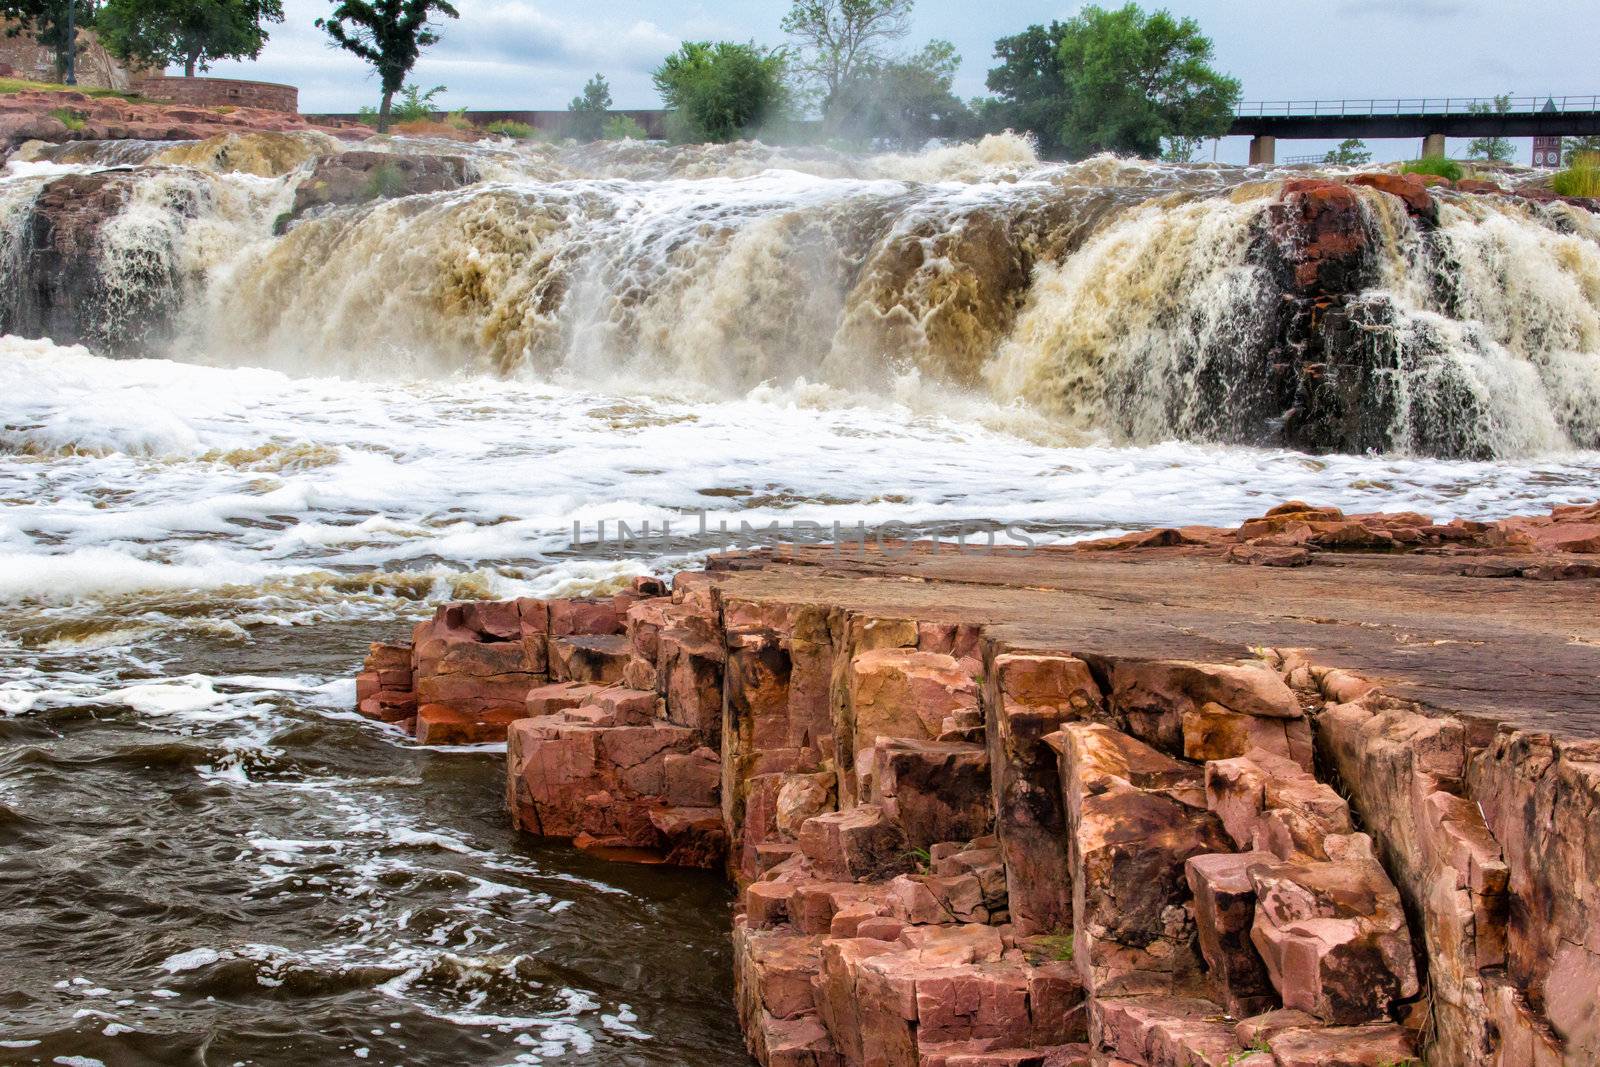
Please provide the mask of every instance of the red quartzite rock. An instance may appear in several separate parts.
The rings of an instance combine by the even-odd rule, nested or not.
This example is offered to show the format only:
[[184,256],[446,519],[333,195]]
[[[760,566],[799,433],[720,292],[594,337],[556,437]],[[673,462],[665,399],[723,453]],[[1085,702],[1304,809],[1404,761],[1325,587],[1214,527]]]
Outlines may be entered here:
[[1042,740],[1065,723],[1104,715],[1103,696],[1086,663],[1071,656],[999,654],[989,664],[985,710],[996,826],[1010,889],[1010,915],[1022,934],[1070,927],[1070,889],[1067,866],[1065,822],[1056,753]]
[[1398,892],[1372,853],[1370,839],[1360,833],[1328,839],[1329,861],[1303,860],[1249,866],[1248,873],[1258,895],[1252,938],[1286,1007],[1305,1011],[1330,1024],[1350,1024],[1385,1019],[1393,1002],[1414,996],[1419,989],[1411,942]]

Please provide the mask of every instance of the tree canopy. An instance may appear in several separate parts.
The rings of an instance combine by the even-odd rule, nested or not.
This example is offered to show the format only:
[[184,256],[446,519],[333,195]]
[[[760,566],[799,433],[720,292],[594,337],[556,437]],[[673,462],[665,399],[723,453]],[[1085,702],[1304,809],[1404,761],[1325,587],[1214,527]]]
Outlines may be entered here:
[[451,18],[459,18],[459,13],[449,0],[338,0],[330,17],[317,19],[315,25],[326,32],[336,46],[354,54],[371,64],[379,77],[382,94],[378,117],[379,132],[387,129],[393,96],[401,87],[423,50],[441,39],[428,20],[436,13]]
[[1068,21],[1034,27],[997,43],[996,54],[1002,63],[989,73],[989,87],[1001,98],[990,114],[1035,135],[1044,154],[1080,158],[1103,150],[1156,156],[1167,139],[1180,145],[1227,132],[1240,91],[1239,82],[1212,68],[1213,46],[1192,18],[1176,19],[1164,10],[1148,15],[1132,2],[1113,11],[1091,5]]
[[841,90],[871,67],[884,61],[884,48],[908,35],[914,0],[794,0],[781,29],[795,41],[798,48],[794,71],[811,80],[815,91],[820,94],[822,112],[829,115]]
[[951,88],[961,60],[951,43],[935,39],[918,52],[901,59],[872,59],[841,83],[828,118],[828,131],[841,138],[862,143],[883,142],[904,149],[913,149],[938,136],[959,136],[971,123],[971,113]]
[[[1469,158],[1493,162],[1510,162],[1514,155],[1514,146],[1510,140],[1504,137],[1493,136],[1476,138],[1469,143],[1468,154]],[[1509,95],[1497,95],[1491,103],[1473,103],[1468,106],[1469,113],[1488,115],[1503,115],[1509,113],[1512,104]]]
[[263,24],[283,21],[282,0],[107,0],[98,20],[99,37],[116,56],[163,68],[173,64],[182,65],[186,76],[193,77],[198,70],[206,70],[215,59],[256,58],[269,37]]
[[1334,149],[1326,153],[1323,162],[1327,164],[1347,166],[1364,165],[1372,161],[1372,153],[1362,139],[1351,138],[1343,141]]
[[612,98],[607,79],[598,73],[585,84],[581,94],[570,102],[568,109],[570,115],[568,132],[579,141],[595,141],[602,136],[612,104]]
[[789,99],[785,84],[786,52],[731,42],[688,42],[666,58],[653,74],[654,83],[666,106],[674,113],[671,120],[673,140],[725,142],[746,136],[761,127],[785,116]]

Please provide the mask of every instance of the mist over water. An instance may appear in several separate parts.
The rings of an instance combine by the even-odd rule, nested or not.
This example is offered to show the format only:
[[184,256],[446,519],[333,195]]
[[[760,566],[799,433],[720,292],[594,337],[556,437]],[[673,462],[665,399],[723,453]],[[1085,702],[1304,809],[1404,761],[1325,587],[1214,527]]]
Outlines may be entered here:
[[1071,166],[1040,164],[1017,138],[870,159],[751,145],[676,148],[634,143],[569,148],[392,143],[389,150],[467,152],[481,180],[461,190],[331,211],[276,230],[322,140],[276,135],[202,145],[63,146],[11,164],[0,184],[0,280],[17,278],[20,226],[49,178],[113,165],[149,167],[100,244],[110,329],[156,299],[172,302],[171,327],[119,360],[45,340],[0,339],[0,840],[17,860],[0,884],[0,1062],[436,1063],[745,1064],[728,997],[727,892],[711,877],[612,867],[512,836],[500,811],[500,758],[492,751],[422,751],[350,713],[353,672],[370,639],[394,639],[448,598],[582,594],[694,562],[691,550],[632,555],[572,545],[573,524],[682,522],[700,510],[736,524],[899,524],[919,534],[1014,523],[1042,543],[1158,524],[1237,521],[1285,499],[1482,518],[1595,496],[1600,439],[1600,232],[1585,211],[1487,198],[1442,198],[1440,228],[1424,236],[1381,194],[1361,193],[1385,256],[1367,327],[1395,352],[1396,440],[1422,442],[1451,426],[1486,460],[1433,460],[1420,445],[1383,454],[1318,456],[1249,444],[1216,388],[1261,353],[1274,289],[1251,244],[1279,184],[1242,169],[1166,167],[1102,158]]

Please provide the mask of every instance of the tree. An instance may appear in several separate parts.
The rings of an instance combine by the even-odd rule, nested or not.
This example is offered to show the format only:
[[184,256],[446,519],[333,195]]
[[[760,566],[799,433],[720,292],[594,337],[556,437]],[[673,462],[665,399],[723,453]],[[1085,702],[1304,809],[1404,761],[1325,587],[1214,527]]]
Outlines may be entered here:
[[1330,165],[1349,166],[1358,166],[1370,163],[1372,154],[1362,139],[1351,138],[1343,141],[1334,149],[1326,153],[1323,162]]
[[14,20],[5,35],[12,38],[27,32],[41,45],[55,51],[57,74],[68,84],[75,84],[76,37],[78,29],[94,25],[97,13],[97,0],[0,0],[0,17]]
[[724,142],[739,138],[785,115],[789,99],[784,82],[787,53],[733,42],[686,42],[653,73],[654,84],[672,115],[673,140]]
[[568,128],[570,135],[583,142],[598,140],[601,136],[612,104],[612,99],[607,80],[598,73],[585,84],[582,94],[571,101],[568,108],[570,115]]
[[950,42],[935,40],[913,55],[897,60],[875,59],[861,66],[838,89],[828,124],[833,134],[862,143],[878,141],[904,149],[918,148],[931,137],[958,135],[972,118],[965,104],[951,90],[961,59]]
[[[1469,158],[1493,162],[1510,162],[1514,154],[1514,146],[1510,140],[1504,137],[1492,136],[1476,138],[1470,142],[1468,150]],[[1487,115],[1503,115],[1509,113],[1511,106],[1510,95],[1497,95],[1492,103],[1476,102],[1468,105],[1469,113]]]
[[800,51],[795,70],[810,79],[820,94],[823,114],[828,116],[841,89],[874,63],[883,60],[883,47],[906,37],[914,0],[795,0],[782,22],[783,31],[797,42]]
[[1594,160],[1600,160],[1600,136],[1569,137],[1562,140],[1562,162],[1569,167],[1577,166],[1587,157],[1590,161],[1588,165],[1594,165]]
[[381,96],[377,127],[380,133],[388,128],[392,100],[424,49],[438,42],[440,36],[428,23],[435,12],[450,18],[460,17],[450,0],[338,0],[330,17],[315,19],[315,25],[326,32],[336,46],[356,55],[372,65],[380,80]]
[[1061,22],[1052,22],[1049,27],[1034,25],[1015,35],[1002,38],[996,42],[994,54],[1001,64],[989,71],[986,82],[988,88],[999,100],[983,101],[982,111],[990,129],[1008,128],[1033,133],[1041,154],[1057,158],[1065,153],[1059,134],[1065,128],[1068,88],[1057,53],[1066,28]]
[[1130,152],[1149,157],[1161,152],[1163,139],[1202,139],[1226,134],[1241,90],[1238,81],[1212,69],[1213,45],[1192,18],[1175,19],[1164,10],[1148,15],[1131,3],[1112,11],[1091,5],[1066,22],[1033,28],[997,43],[996,54],[1003,64],[990,72],[989,85],[1002,96],[1001,114],[1010,114],[1021,128],[1033,133],[1046,154],[1079,158],[1101,151]]
[[284,21],[281,0],[107,0],[98,20],[99,36],[113,54],[161,68],[180,63],[187,77],[194,77],[198,70],[206,70],[215,59],[257,58],[268,37],[262,23]]

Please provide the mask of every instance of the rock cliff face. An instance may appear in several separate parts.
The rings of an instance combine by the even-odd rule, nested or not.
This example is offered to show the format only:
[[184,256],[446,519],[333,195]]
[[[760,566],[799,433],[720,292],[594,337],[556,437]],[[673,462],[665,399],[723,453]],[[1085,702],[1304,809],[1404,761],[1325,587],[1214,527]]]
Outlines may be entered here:
[[1592,609],[1600,566],[1600,504],[1492,524],[1445,523],[1411,513],[1356,516],[1294,503],[1235,529],[1160,530],[1024,557],[840,556],[812,547],[787,560],[745,556],[603,598],[448,605],[416,628],[409,645],[375,645],[357,685],[361,713],[402,725],[428,744],[507,739],[507,807],[519,828],[617,856],[724,869],[742,890],[734,931],[739,1011],[753,1056],[764,1065],[1283,1067],[1428,1063],[1542,1067],[1596,1063],[1597,838],[1600,636]]

